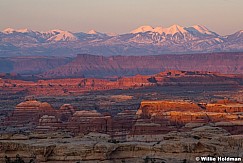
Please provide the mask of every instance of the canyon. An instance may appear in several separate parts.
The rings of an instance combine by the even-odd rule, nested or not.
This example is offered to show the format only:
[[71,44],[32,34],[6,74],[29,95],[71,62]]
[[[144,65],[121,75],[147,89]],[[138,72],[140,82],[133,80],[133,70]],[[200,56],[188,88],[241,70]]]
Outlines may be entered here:
[[187,101],[142,101],[140,106],[136,112],[128,111],[121,112],[115,116],[100,113],[95,110],[87,110],[77,111],[74,107],[69,104],[62,105],[60,109],[56,110],[46,102],[40,102],[33,99],[26,99],[26,101],[17,105],[12,115],[6,118],[1,125],[9,128],[1,133],[0,142],[0,158],[3,162],[5,156],[10,159],[14,159],[17,153],[23,159],[27,161],[32,159],[38,162],[76,162],[80,161],[85,162],[111,162],[114,160],[122,162],[141,162],[162,161],[170,163],[175,162],[195,162],[195,156],[217,156],[226,155],[229,157],[242,157],[243,151],[243,141],[242,137],[243,131],[243,103],[225,100],[210,104],[199,104]]
[[29,162],[29,161],[53,163],[64,162],[68,163],[85,162],[102,162],[106,163],[113,162],[155,162],[178,163],[185,162],[194,163],[197,156],[210,156],[215,157],[219,156],[236,157],[242,158],[243,154],[243,93],[242,89],[243,79],[242,74],[225,74],[203,71],[190,71],[168,70],[151,75],[142,75],[102,78],[90,78],[86,77],[78,78],[46,79],[32,80],[22,80],[20,75],[12,74],[5,75],[0,81],[0,99],[1,103],[0,128],[0,162],[19,159]]
[[104,79],[94,78],[87,78],[83,77],[81,78],[49,79],[33,81],[20,80],[16,79],[4,79],[4,78],[0,80],[0,86],[2,91],[25,92],[29,95],[45,95],[49,96],[54,95],[76,95],[91,91],[111,90],[122,89],[135,89],[152,87],[153,88],[164,86],[175,86],[189,85],[193,86],[202,85],[224,85],[241,86],[243,83],[243,75],[239,74],[240,75],[224,74],[216,73],[204,71],[187,71],[170,70],[151,75],[138,75],[130,77],[113,77]]
[[[243,163],[243,49],[242,8],[243,2],[224,0],[206,1],[196,2],[192,0],[182,1],[74,1],[29,1],[26,4],[22,1],[2,1],[0,8],[1,26],[0,35],[0,163],[197,163]],[[175,21],[188,26],[172,25]],[[161,21],[167,26],[162,26]]]

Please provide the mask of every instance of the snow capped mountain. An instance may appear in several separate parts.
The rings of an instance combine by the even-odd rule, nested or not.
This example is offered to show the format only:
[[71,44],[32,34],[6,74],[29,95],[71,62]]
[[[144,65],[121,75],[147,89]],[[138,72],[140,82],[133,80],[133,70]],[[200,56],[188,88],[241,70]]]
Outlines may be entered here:
[[207,35],[214,34],[213,32],[212,32],[204,26],[199,25],[195,25],[191,27],[193,28],[200,33],[205,34],[209,34]]
[[25,28],[23,29],[16,30],[16,32],[23,33],[27,33],[34,32],[32,30]]
[[59,30],[52,30],[48,32],[46,32],[54,35],[48,39],[46,40],[48,41],[52,41],[50,42],[54,41],[58,42],[59,41],[76,41],[79,39],[71,33],[71,32]]
[[108,35],[104,33],[98,32],[97,31],[92,29],[93,30],[91,30],[86,34],[92,35],[96,37],[100,37],[101,38],[109,36]]
[[133,34],[140,33],[149,32],[147,31],[151,32],[155,29],[151,26],[142,26],[130,32]]
[[115,34],[107,34],[91,30],[86,33],[82,32],[74,33],[64,30],[56,29],[44,32],[36,31],[28,29],[16,29],[8,28],[0,32],[0,56],[7,55],[20,55],[18,54],[27,55],[67,55],[79,53],[88,53],[102,55],[148,55],[170,53],[214,52],[223,51],[243,51],[243,29],[233,34],[226,36],[221,36],[202,25],[196,25],[189,27],[183,27],[179,25],[173,25],[169,27],[164,27],[160,26],[156,27],[148,26],[142,26],[135,29],[128,33],[119,35]]
[[161,31],[160,30],[161,33],[159,34],[166,33],[164,34],[169,35],[170,34],[171,35],[175,35],[173,34],[179,33],[184,34],[189,32],[185,30],[184,27],[182,27],[178,25],[172,25],[171,27],[165,28]]
[[2,33],[8,34],[13,33],[15,30],[12,28],[7,28],[1,32],[4,32]]
[[243,49],[243,43],[242,45],[243,41],[243,30],[241,30],[231,35],[227,36],[226,35],[227,42],[223,44],[225,48],[226,47],[230,49],[239,49],[239,48]]
[[228,36],[229,39],[243,39],[243,30],[241,30],[233,34]]
[[100,34],[98,32],[92,29],[93,30],[91,30],[86,34]]
[[203,26],[199,25],[194,25],[194,26],[186,28],[187,31],[194,35],[199,36],[197,37],[202,36],[215,36],[213,37],[219,36],[217,33],[213,32],[207,28]]
[[24,29],[20,29],[16,30],[12,28],[5,28],[7,29],[3,30],[3,33],[7,34],[11,34],[16,32],[17,33],[29,33],[34,31],[31,30],[26,28]]
[[[203,39],[211,37],[218,37],[219,35],[214,32],[211,31],[205,27],[200,25],[195,25],[191,27],[183,27],[176,24],[166,28],[160,26],[154,28],[150,26],[143,26],[139,27],[131,32],[131,34],[138,34],[143,35],[143,33],[146,33],[147,36],[150,35],[152,43],[153,42],[162,42],[170,40],[179,43],[187,41],[194,40]],[[142,41],[140,40],[145,38],[140,38],[142,39],[136,41],[140,42]]]
[[189,33],[193,35],[199,34],[210,35],[217,35],[217,34],[211,31],[205,27],[200,25],[195,25],[191,27],[184,27],[174,24],[176,25],[169,26],[171,27],[165,28],[161,27],[161,26],[153,28],[154,27],[148,26],[143,26],[139,27],[131,32],[133,34],[139,33],[150,32],[162,34],[167,35],[173,35],[177,33],[183,34],[187,34]]
[[[41,42],[45,41],[50,42],[57,41],[55,42],[62,41],[76,41],[79,39],[70,32],[66,31],[65,31],[58,29],[56,29],[45,32],[34,31],[29,29],[20,29],[16,30],[11,28],[8,28],[3,31],[4,34],[11,34],[11,37],[16,37],[20,35],[25,34],[27,38],[28,36],[31,37],[32,37],[40,41]],[[13,35],[15,36],[12,36]]]
[[217,37],[218,35],[210,30],[203,26],[197,25],[190,27],[183,27],[176,24],[166,28],[160,26],[154,28],[150,26],[142,26],[132,31],[131,34],[137,35],[131,40],[141,43],[144,42],[141,40],[146,40],[146,42],[160,43],[160,44],[166,41],[173,41],[177,43],[187,42],[193,40],[203,39],[211,37]]
[[243,35],[243,30],[241,30],[235,33],[239,34],[238,35],[238,37]]

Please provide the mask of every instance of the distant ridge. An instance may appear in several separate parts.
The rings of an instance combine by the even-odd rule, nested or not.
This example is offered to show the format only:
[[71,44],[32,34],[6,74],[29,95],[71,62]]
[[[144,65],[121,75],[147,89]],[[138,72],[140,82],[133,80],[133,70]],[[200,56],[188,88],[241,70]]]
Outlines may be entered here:
[[78,54],[75,58],[65,57],[12,57],[0,58],[0,72],[7,73],[18,73],[22,75],[34,75],[40,78],[67,78],[90,77],[96,77],[101,78],[118,76],[131,76],[139,74],[144,75],[149,75],[158,73],[162,71],[169,70],[198,71],[218,72],[225,74],[243,74],[243,52],[239,52],[237,53],[216,53],[194,54],[182,54],[178,55],[172,54],[162,55],[140,56],[110,56],[110,57],[86,54]]
[[222,36],[202,25],[196,25],[189,27],[184,27],[175,24],[169,27],[153,27],[148,25],[139,27],[127,33],[118,35],[116,34],[108,34],[92,30],[86,33],[84,32],[79,32],[75,33],[68,31],[57,29],[44,32],[27,29],[17,29],[8,28],[0,32],[0,56],[19,56],[23,55],[40,56],[68,56],[80,53],[85,53],[108,56],[115,55],[147,55],[170,54],[193,53],[224,52],[243,52],[243,29],[230,35]]

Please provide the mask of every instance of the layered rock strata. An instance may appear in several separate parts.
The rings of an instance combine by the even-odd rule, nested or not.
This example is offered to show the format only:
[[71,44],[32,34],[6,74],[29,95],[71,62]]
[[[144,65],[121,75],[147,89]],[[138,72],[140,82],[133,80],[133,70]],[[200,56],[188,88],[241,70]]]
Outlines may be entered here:
[[50,137],[55,134],[53,133],[39,135],[28,134],[30,135],[1,135],[0,146],[0,159],[3,163],[5,155],[13,160],[17,154],[27,162],[31,159],[35,160],[37,162],[58,163],[83,162],[87,163],[94,162],[101,162],[105,163],[118,162],[156,162],[177,163],[186,162],[191,163],[195,162],[195,158],[199,156],[224,157],[224,156],[231,157],[242,157],[243,153],[243,139],[242,135],[231,135],[223,129],[216,127],[205,126],[201,127],[198,127],[189,132],[171,132],[167,134],[163,134],[158,137],[154,135],[139,136],[128,137],[125,142],[114,142],[109,135],[97,133],[90,133],[81,137],[75,137],[64,135],[60,135],[56,137]]
[[15,80],[9,79],[0,79],[0,88],[4,91],[8,91],[25,93],[31,95],[43,95],[47,96],[56,95],[75,95],[82,94],[89,91],[123,89],[134,89],[150,87],[161,86],[199,86],[208,85],[206,86],[222,85],[241,86],[243,83],[243,75],[234,75],[214,73],[210,72],[188,71],[170,70],[153,75],[146,75],[148,76],[138,75],[130,77],[113,77],[104,79],[90,78],[72,78],[44,80],[32,81]]

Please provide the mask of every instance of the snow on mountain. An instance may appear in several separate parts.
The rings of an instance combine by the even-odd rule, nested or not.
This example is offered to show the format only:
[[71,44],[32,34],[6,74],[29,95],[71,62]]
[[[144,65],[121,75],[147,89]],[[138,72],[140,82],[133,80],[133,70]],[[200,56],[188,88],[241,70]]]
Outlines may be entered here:
[[55,35],[65,32],[65,31],[58,29],[52,29],[54,30],[50,30],[46,32],[41,32],[44,34],[48,34]]
[[112,32],[110,32],[105,34],[108,36],[117,36],[119,34]]
[[233,34],[226,36],[226,39],[230,42],[236,44],[236,47],[239,43],[243,43],[243,30],[241,30]]
[[23,29],[16,30],[16,32],[23,33],[27,33],[34,32],[32,30],[25,28]]
[[194,35],[198,34],[203,35],[201,34],[208,35],[217,35],[217,34],[211,31],[205,27],[200,25],[195,25],[191,27],[184,27],[174,24],[176,25],[169,26],[171,27],[165,28],[161,27],[161,26],[153,28],[154,27],[148,26],[142,26],[132,31],[131,33],[135,34],[139,33],[150,32],[162,34],[169,35],[173,35],[177,33],[184,34],[182,35],[190,34]]
[[133,34],[140,33],[148,32],[149,30],[150,32],[154,30],[155,29],[151,26],[142,26],[130,32]]
[[46,41],[50,41],[50,42],[54,41],[58,42],[59,41],[76,41],[79,39],[71,33],[71,32],[59,30],[52,30],[46,33],[55,34],[55,35],[51,37]]
[[154,27],[148,26],[142,26],[132,31],[131,33],[135,34],[137,33],[152,32],[162,34],[164,33],[166,35],[173,35],[177,33],[188,33],[188,31],[186,31],[184,27],[177,25],[173,25],[167,28],[159,27],[152,28]]
[[210,32],[209,29],[208,30],[205,26],[197,25],[195,25],[191,27],[195,28],[194,29],[201,33],[206,34],[212,34],[211,30]]
[[173,35],[177,33],[181,33],[182,34],[187,33],[189,32],[185,30],[184,27],[177,25],[172,25],[171,27],[167,28],[164,29],[165,34],[169,34]]
[[7,29],[3,30],[3,33],[7,34],[11,34],[15,32],[18,33],[25,33],[34,32],[31,30],[26,28],[22,29],[14,30],[16,29],[10,28],[5,28]]
[[14,32],[15,30],[12,28],[7,28],[2,31],[2,32],[6,34],[9,34]]
[[177,33],[183,33],[181,34],[186,33],[188,32],[186,31],[185,31],[183,27],[177,25],[173,25],[173,26],[167,28],[159,27],[154,28],[151,32],[155,32],[161,34],[169,35],[173,35]]
[[201,36],[219,36],[217,33],[213,32],[204,26],[198,25],[194,25],[194,26],[186,28],[187,31],[194,35]]
[[241,30],[233,34],[231,35],[238,38],[240,37],[243,37],[243,30]]
[[104,37],[108,36],[108,35],[104,33],[98,32],[97,31],[92,29],[93,30],[90,30],[87,34],[91,35],[95,35],[101,38]]
[[132,41],[140,43],[145,43],[152,42],[158,44],[164,43],[166,41],[173,41],[178,44],[179,43],[181,44],[189,41],[203,39],[212,37],[216,37],[221,39],[219,35],[214,32],[211,31],[205,27],[200,25],[195,25],[191,27],[183,27],[176,24],[166,28],[160,26],[154,28],[150,26],[143,26],[139,27],[131,32],[129,33],[136,35],[132,40]]
[[34,31],[26,28],[24,29],[17,29],[17,30],[10,28],[8,28],[2,31],[4,32],[2,33],[7,34],[25,34],[31,37],[36,37],[38,39],[43,38],[41,39],[46,39],[46,41],[76,41],[77,39],[71,32],[65,31],[58,29],[56,29],[45,32]]
[[91,30],[86,34],[98,34],[98,32],[92,29],[93,30]]
[[[170,53],[204,52],[225,51],[243,51],[243,30],[227,36],[221,36],[202,25],[196,25],[189,27],[184,27],[177,25],[173,25],[169,27],[163,27],[141,26],[128,33],[113,35],[103,33],[92,30],[86,33],[82,32],[74,33],[64,30],[56,29],[45,32],[36,31],[28,29],[16,29],[8,28],[0,32],[0,47],[7,47],[9,53],[19,55],[19,54],[42,55],[74,54],[75,53],[87,53],[103,55],[144,55]],[[7,52],[2,53],[0,49],[0,56],[7,55]],[[16,47],[12,50],[11,52],[11,47]],[[59,42],[64,43],[60,46]]]

